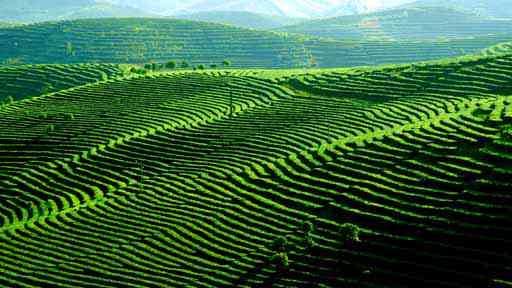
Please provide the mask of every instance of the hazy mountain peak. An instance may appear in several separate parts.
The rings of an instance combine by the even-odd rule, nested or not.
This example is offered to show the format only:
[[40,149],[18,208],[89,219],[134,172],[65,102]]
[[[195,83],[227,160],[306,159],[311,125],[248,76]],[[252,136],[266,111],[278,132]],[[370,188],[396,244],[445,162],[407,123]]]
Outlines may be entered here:
[[241,11],[291,17],[315,17],[369,12],[410,2],[414,0],[166,0],[147,1],[139,0],[103,0],[117,5],[130,6],[160,14],[171,15],[186,14],[210,11]]

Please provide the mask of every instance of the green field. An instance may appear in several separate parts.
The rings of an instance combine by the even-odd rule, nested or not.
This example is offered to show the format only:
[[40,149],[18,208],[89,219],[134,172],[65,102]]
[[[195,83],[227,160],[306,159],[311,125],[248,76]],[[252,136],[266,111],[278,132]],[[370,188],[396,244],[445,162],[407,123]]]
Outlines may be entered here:
[[[512,54],[502,52],[489,56],[474,56],[431,62],[345,69],[285,70],[230,70],[165,73],[111,79],[13,102],[0,108],[0,226],[0,285],[7,287],[457,287],[502,287],[511,281],[512,269],[511,213],[512,197]],[[289,271],[277,277],[267,260],[273,253],[270,245],[276,237],[287,235],[291,242]],[[361,243],[350,249],[341,245],[336,232],[345,221],[361,227]],[[295,245],[300,239],[297,229],[305,219],[314,223],[313,239],[319,246],[309,252]],[[66,29],[66,23],[24,27]],[[103,42],[102,38],[84,41],[84,45]],[[16,30],[20,42],[26,30]],[[99,66],[84,66],[82,74]],[[59,66],[62,72],[78,66]],[[86,57],[77,46],[76,57]],[[108,59],[126,60],[111,54]]]
[[32,65],[10,66],[0,66],[0,102],[10,96],[17,100],[36,96],[90,83],[94,83],[101,80],[105,80],[123,75],[123,71],[119,65],[102,64],[84,64],[80,65]]
[[302,35],[260,31],[210,23],[184,20],[141,18],[124,18],[120,19],[94,19],[41,23],[0,29],[0,36],[3,40],[0,44],[0,63],[6,64],[124,63],[141,64],[154,61],[162,63],[171,60],[188,62],[192,65],[220,65],[223,60],[228,59],[234,68],[288,68],[316,66],[321,67],[341,67],[398,63],[405,63],[459,56],[478,52],[483,49],[500,43],[510,41],[512,32],[453,39],[434,39],[422,40],[406,39],[398,41],[391,41],[382,39],[372,40],[368,38],[337,40],[331,40],[324,38],[314,38]]
[[512,29],[512,19],[500,19],[475,15],[469,12],[440,7],[416,7],[414,8],[395,9],[367,14],[362,14],[308,21],[293,25],[281,27],[275,30],[286,32],[303,34],[320,37],[324,37],[342,40],[350,39],[387,40],[418,40],[453,39],[489,35],[509,34]]

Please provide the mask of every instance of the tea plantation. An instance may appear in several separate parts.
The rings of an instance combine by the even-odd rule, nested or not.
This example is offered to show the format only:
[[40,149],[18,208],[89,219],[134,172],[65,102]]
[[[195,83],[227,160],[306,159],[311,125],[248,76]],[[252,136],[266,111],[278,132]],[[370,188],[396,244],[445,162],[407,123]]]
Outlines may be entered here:
[[393,9],[374,13],[345,16],[310,21],[278,28],[275,30],[286,32],[304,34],[319,37],[325,37],[343,40],[347,39],[400,40],[411,40],[454,39],[488,35],[509,34],[512,27],[512,22],[509,18],[501,19],[481,16],[471,13],[443,7],[415,7],[413,8]]
[[[512,280],[512,194],[512,54],[501,53],[489,56],[474,56],[433,62],[350,69],[270,71],[254,70],[165,73],[104,81],[14,102],[0,109],[0,287],[467,287],[507,287]],[[273,254],[272,242],[281,235],[289,237],[289,272],[278,274],[268,260]],[[82,35],[84,51],[77,48],[75,56],[80,60],[93,59],[94,44],[103,42],[74,26],[70,35]],[[343,222],[359,225],[361,242],[350,248],[340,242],[338,232]],[[313,222],[315,249],[301,249],[299,228],[305,220]],[[97,32],[118,44],[132,36]],[[65,24],[47,24],[23,29],[67,29]],[[16,30],[20,48],[30,44],[21,42],[27,30]],[[225,57],[219,50],[209,48],[211,57]],[[121,61],[130,54],[108,54]],[[268,34],[274,43],[287,39]],[[254,48],[270,52],[262,42]],[[270,56],[264,61],[278,61]]]
[[0,28],[0,63],[9,64],[39,64],[100,63],[123,63],[142,64],[152,62],[164,63],[171,60],[179,62],[186,61],[190,66],[199,65],[219,65],[227,58],[235,68],[272,68],[317,67],[340,67],[408,62],[438,59],[476,53],[482,49],[510,40],[512,33],[478,34],[471,38],[407,40],[394,41],[367,38],[336,40],[300,35],[253,30],[217,24],[184,20],[143,18],[92,19],[56,22],[49,22],[5,28]]
[[102,64],[83,64],[79,65],[31,65],[9,66],[0,66],[0,102],[10,96],[15,100],[23,99],[32,96],[36,96],[69,88],[121,76],[123,75],[122,69],[118,65]]

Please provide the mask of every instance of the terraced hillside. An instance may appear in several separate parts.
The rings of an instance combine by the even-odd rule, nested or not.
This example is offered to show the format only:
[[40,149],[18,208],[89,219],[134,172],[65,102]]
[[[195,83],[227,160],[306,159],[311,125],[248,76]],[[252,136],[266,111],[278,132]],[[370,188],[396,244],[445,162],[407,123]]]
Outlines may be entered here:
[[471,54],[478,54],[489,47],[498,45],[505,42],[509,42],[512,38],[512,34],[505,34],[501,35],[493,35],[469,38],[467,39],[457,39],[438,41],[332,41],[321,39],[309,40],[305,41],[305,45],[312,55],[310,62],[315,63],[320,67],[339,67],[366,66],[395,63],[406,63],[455,57]]
[[[298,72],[236,72],[184,73],[111,81],[12,103],[0,111],[0,230],[0,285],[20,287],[425,287],[486,287],[512,280],[511,249],[512,99],[512,54],[493,57],[467,58],[458,61],[382,67],[378,69],[329,70],[308,75],[292,75]],[[288,235],[292,244],[300,241],[297,227],[306,219],[316,225],[313,237],[319,247],[309,252],[293,245],[289,254],[290,271],[278,277],[265,262],[271,254],[270,243],[279,236]],[[351,249],[339,244],[337,231],[344,221],[360,225],[362,243]]]
[[512,39],[512,34],[489,35],[467,39],[416,41],[376,41],[360,40],[332,41],[320,38],[312,38],[265,32],[208,23],[183,20],[126,18],[118,19],[82,20],[29,25],[5,29],[0,29],[0,63],[144,63],[153,61],[163,63],[170,60],[180,61],[185,60],[193,65],[202,64],[219,64],[226,59],[231,60],[233,67],[267,68],[304,67],[315,65],[319,67],[335,67],[397,63],[437,59],[475,53],[483,49]]
[[503,42],[505,43],[500,43],[498,44],[487,48],[482,51],[482,54],[488,56],[503,54],[506,54],[512,52],[512,42]]
[[11,96],[16,100],[27,98],[53,92],[103,80],[124,75],[123,71],[118,65],[104,64],[80,64],[78,65],[32,65],[10,66],[0,66],[0,102],[7,97]]
[[192,64],[219,64],[228,57],[235,67],[291,67],[303,65],[307,57],[302,44],[290,38],[275,33],[256,31],[217,24],[184,20],[174,20],[153,18],[123,18],[121,19],[93,19],[37,24],[7,29],[0,29],[0,37],[4,39],[0,45],[0,61],[11,59],[18,59],[24,63],[88,63],[92,62],[111,63],[145,63],[149,61],[164,62],[170,60],[185,60]]
[[386,40],[431,40],[439,38],[463,38],[487,35],[509,34],[512,29],[512,20],[483,17],[449,8],[439,7],[417,7],[389,10],[380,12],[308,21],[294,25],[287,26],[276,29],[278,31],[303,34],[320,37],[325,37],[342,40],[351,39]]
[[0,20],[0,28],[11,27],[16,25],[8,22],[1,22]]

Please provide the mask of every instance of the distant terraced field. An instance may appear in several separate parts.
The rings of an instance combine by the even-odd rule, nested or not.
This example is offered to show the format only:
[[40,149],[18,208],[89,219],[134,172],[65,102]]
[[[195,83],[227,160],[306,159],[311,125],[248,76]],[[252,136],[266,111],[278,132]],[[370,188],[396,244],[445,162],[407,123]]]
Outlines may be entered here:
[[[511,212],[512,196],[512,54],[407,65],[321,71],[302,74],[298,71],[256,71],[164,74],[98,83],[17,102],[0,109],[0,284],[9,287],[459,287],[484,287],[506,284],[512,274]],[[297,226],[306,219],[315,223],[314,239],[320,246],[309,254],[297,247],[290,251],[290,272],[276,279],[272,268],[263,263],[272,254],[269,245],[277,236],[288,235],[293,243],[298,242]],[[362,243],[352,250],[339,245],[336,233],[344,221],[360,225]],[[66,113],[74,113],[74,119],[66,119]]]
[[118,65],[102,64],[82,64],[80,65],[32,65],[10,66],[0,66],[0,102],[6,97],[11,96],[16,100],[27,98],[32,96],[36,96],[90,83],[124,75],[121,69]]
[[92,19],[34,24],[7,29],[0,29],[0,37],[5,40],[0,44],[0,60],[17,59],[24,63],[143,63],[151,61],[164,62],[170,60],[185,60],[192,64],[219,64],[228,57],[234,66],[249,67],[291,67],[303,65],[306,58],[303,45],[291,38],[271,32],[258,31],[217,24],[184,20],[141,18],[123,18],[121,19]]
[[357,40],[347,39],[343,41],[253,30],[203,22],[186,21],[188,20],[125,18],[127,19],[106,19],[51,22],[0,29],[0,63],[12,64],[57,63],[146,63],[154,61],[162,63],[171,60],[180,62],[184,60],[193,65],[203,64],[207,65],[212,64],[220,65],[223,60],[227,59],[231,61],[234,68],[287,68],[317,66],[322,67],[341,67],[395,63],[404,63],[453,57],[478,52],[482,49],[512,40],[512,33],[506,33],[477,36],[465,39],[438,39],[394,41],[361,39]]
[[506,54],[512,52],[512,42],[503,42],[505,43],[500,43],[498,44],[485,49],[482,52],[482,54],[488,56],[503,54]]
[[395,9],[372,13],[337,17],[317,20],[305,21],[299,24],[281,27],[275,30],[278,31],[303,34],[320,37],[324,37],[342,40],[352,39],[383,40],[426,40],[463,38],[488,35],[510,34],[512,23],[511,19],[500,19],[485,17],[448,8],[438,7],[423,7],[421,8],[409,8]]

